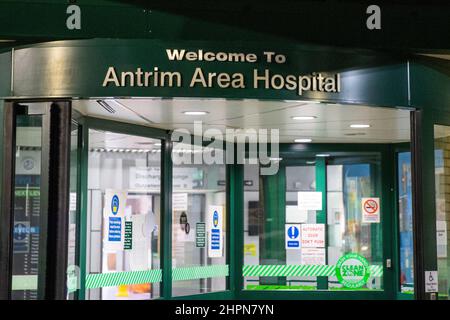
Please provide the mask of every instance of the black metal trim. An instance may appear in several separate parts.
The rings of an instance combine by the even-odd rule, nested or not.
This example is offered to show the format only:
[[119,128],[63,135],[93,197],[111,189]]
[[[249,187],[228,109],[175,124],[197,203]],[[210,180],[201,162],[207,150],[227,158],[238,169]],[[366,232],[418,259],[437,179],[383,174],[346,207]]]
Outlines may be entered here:
[[3,137],[3,157],[2,170],[3,170],[1,199],[2,203],[0,214],[0,224],[2,228],[2,232],[0,232],[0,300],[6,300],[11,298],[12,262],[12,246],[11,242],[12,236],[13,214],[14,179],[15,165],[15,144],[16,112],[13,102],[4,102]]
[[51,104],[50,113],[50,132],[48,190],[47,243],[46,277],[45,299],[56,300],[66,300],[66,278],[68,247],[67,248],[68,236],[68,217],[70,196],[70,170],[71,106],[71,102],[55,102]]
[[426,298],[425,290],[424,267],[424,241],[423,225],[424,221],[423,216],[423,174],[422,167],[423,161],[422,157],[423,153],[422,142],[422,123],[423,115],[421,110],[417,110],[412,112],[411,113],[411,126],[411,163],[412,167],[411,174],[412,181],[413,225],[414,268],[414,289],[415,299],[420,300],[425,300]]
[[39,236],[39,246],[38,269],[38,299],[41,300],[46,299],[47,273],[47,258],[49,255],[47,250],[48,234],[48,200],[49,188],[48,190],[49,182],[49,163],[50,137],[50,130],[51,126],[50,119],[50,103],[45,105],[42,117],[41,140],[41,156],[40,189],[40,202],[39,225],[40,229]]

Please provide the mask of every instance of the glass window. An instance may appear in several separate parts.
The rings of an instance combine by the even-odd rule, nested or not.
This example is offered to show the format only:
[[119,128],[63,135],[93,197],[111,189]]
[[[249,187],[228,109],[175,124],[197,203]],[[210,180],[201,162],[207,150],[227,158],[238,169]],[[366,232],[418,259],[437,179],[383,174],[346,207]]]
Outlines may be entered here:
[[[172,209],[173,213],[172,236],[172,278],[173,282],[172,296],[181,296],[226,290],[226,280],[228,276],[226,237],[227,233],[226,194],[226,169],[223,150],[217,149],[213,150],[179,144],[174,147],[172,156],[173,162],[173,194]],[[217,157],[223,159],[222,163],[204,164],[193,164],[194,152],[206,153],[215,152]]]
[[160,217],[161,153],[161,141],[144,137],[90,129],[89,134],[88,200],[86,261],[86,299],[114,300],[119,299],[151,299],[160,297],[160,282],[162,278],[162,272],[160,268],[160,239],[159,235]]
[[[349,288],[344,285],[342,279],[336,276],[329,277],[329,289],[345,289],[374,290],[382,289],[383,257],[381,198],[380,191],[379,160],[377,156],[354,160],[342,159],[330,160],[327,169],[328,244],[327,249],[328,265],[337,265],[340,258],[350,253],[355,253],[364,258],[369,265],[370,275],[363,285],[353,288]],[[369,214],[373,211],[373,219]]]
[[38,299],[38,279],[40,252],[40,239],[41,225],[40,221],[41,205],[41,197],[40,193],[41,181],[42,129],[42,115],[18,115],[16,122],[17,126],[16,131],[16,145],[15,176],[13,238],[12,277],[12,289],[11,298],[14,300],[34,300]]
[[[281,159],[279,171],[274,175],[261,175],[259,165],[244,165],[244,290],[381,290],[383,269],[382,235],[379,155],[348,158],[342,157],[323,159]],[[372,212],[368,215],[363,215],[364,205],[369,199],[367,206]],[[338,268],[341,274],[335,273]]]
[[450,239],[449,235],[450,215],[450,198],[449,194],[450,170],[450,127],[448,126],[434,125],[435,149],[435,185],[436,207],[436,228],[437,232],[436,237],[438,270],[438,288],[439,299],[449,299],[450,295],[450,264],[449,251]]
[[70,183],[69,187],[70,197],[69,201],[68,230],[68,248],[67,271],[67,299],[72,300],[76,298],[76,293],[80,286],[80,276],[78,244],[78,239],[77,237],[79,225],[78,223],[79,219],[78,193],[78,185],[79,181],[78,177],[79,173],[78,167],[79,163],[78,157],[79,153],[79,148],[78,148],[80,128],[76,122],[72,122],[71,129],[70,167]]
[[412,209],[412,195],[411,172],[411,152],[403,152],[398,153],[397,170],[398,200],[399,225],[400,261],[400,280],[401,292],[410,294],[414,294],[414,273],[413,264],[414,260],[413,251],[413,232]]

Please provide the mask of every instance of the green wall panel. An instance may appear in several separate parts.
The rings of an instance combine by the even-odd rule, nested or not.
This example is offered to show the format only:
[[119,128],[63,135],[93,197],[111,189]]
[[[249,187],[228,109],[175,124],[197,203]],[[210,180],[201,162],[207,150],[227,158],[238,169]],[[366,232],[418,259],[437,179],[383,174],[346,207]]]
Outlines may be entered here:
[[450,61],[441,59],[429,58],[422,58],[412,61],[410,64],[411,105],[418,107],[430,107],[434,109],[449,112],[450,110]]

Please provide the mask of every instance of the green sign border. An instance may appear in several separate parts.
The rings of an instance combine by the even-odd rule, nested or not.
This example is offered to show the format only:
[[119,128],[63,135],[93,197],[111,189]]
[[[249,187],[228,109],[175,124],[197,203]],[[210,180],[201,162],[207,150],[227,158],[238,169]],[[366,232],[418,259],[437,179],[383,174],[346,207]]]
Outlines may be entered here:
[[[367,282],[370,276],[370,267],[368,262],[366,258],[361,255],[357,253],[349,253],[341,257],[340,257],[336,264],[336,268],[335,270],[336,276],[339,282],[345,287],[354,289],[355,288],[360,288],[364,286]],[[359,261],[364,265],[365,273],[362,279],[357,281],[351,281],[344,279],[341,273],[341,267],[346,261],[351,259],[355,259]]]

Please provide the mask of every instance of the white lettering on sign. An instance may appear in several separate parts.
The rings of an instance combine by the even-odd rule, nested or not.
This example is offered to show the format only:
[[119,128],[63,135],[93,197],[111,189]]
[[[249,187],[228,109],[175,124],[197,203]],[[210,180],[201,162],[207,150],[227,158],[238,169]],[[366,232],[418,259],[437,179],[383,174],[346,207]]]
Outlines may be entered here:
[[285,227],[285,249],[288,250],[295,250],[300,249],[300,242],[301,234],[300,236],[301,230],[300,224],[286,224]]
[[66,27],[70,30],[80,30],[81,28],[81,10],[79,6],[77,5],[69,5],[66,10],[66,14],[70,14],[71,15],[67,17],[66,23]]
[[[295,74],[275,73],[267,68],[262,69],[256,68],[246,74],[239,72],[208,72],[198,66],[185,78],[182,72],[170,70],[162,70],[157,66],[153,66],[147,71],[142,66],[137,66],[131,70],[118,70],[113,66],[109,66],[104,77],[102,87],[112,86],[119,87],[176,87],[203,88],[238,89],[251,88],[261,90],[284,90],[293,91],[301,97],[305,91],[331,93],[339,93],[341,89],[341,79],[339,73],[328,74],[317,72],[306,74]],[[166,54],[169,61],[185,61],[190,62],[199,61],[231,63],[259,63],[258,55],[254,53],[232,52],[219,52],[205,51],[201,49],[196,50],[176,49],[166,49]],[[272,51],[264,51],[260,54],[262,62],[269,64],[284,64],[287,60],[286,55]]]
[[216,53],[208,51],[205,52],[201,49],[194,51],[188,51],[184,49],[166,49],[167,56],[170,61],[180,61],[184,60],[191,61],[206,61],[210,62],[214,61],[225,62],[244,62],[253,63],[257,62],[257,58],[256,54],[252,53],[234,53],[218,52]]
[[367,18],[366,23],[366,27],[370,30],[380,30],[381,28],[381,10],[379,6],[377,5],[371,5],[367,7],[366,13],[371,15]]
[[218,206],[210,205],[208,212],[208,240],[207,238],[208,244],[208,258],[219,258],[223,256],[223,237],[224,239],[223,230],[223,210],[224,210],[223,206]]
[[124,236],[124,231],[125,227],[124,220],[127,197],[127,190],[120,190],[106,189],[104,197],[104,206],[103,210],[104,224],[104,244],[106,250],[123,250]]
[[325,247],[325,224],[301,224],[301,246],[304,248],[320,248]]

